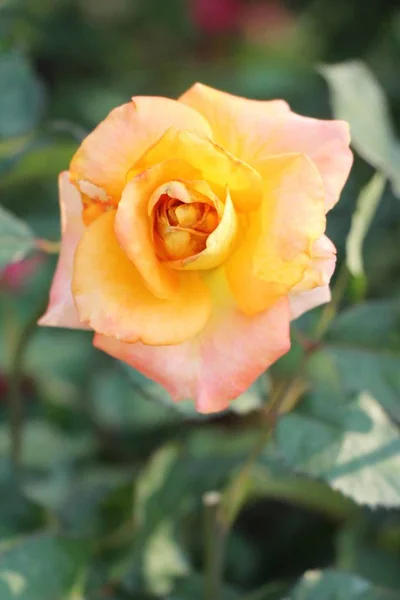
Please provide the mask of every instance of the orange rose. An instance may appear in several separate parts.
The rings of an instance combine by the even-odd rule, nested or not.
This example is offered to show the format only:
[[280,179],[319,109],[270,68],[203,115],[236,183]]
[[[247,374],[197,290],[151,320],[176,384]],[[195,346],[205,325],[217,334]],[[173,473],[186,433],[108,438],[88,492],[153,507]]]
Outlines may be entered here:
[[70,170],[59,175],[62,222],[62,248],[47,311],[39,323],[43,325],[93,329],[95,346],[133,366],[165,387],[175,399],[192,398],[201,413],[222,410],[289,348],[289,320],[330,299],[329,281],[335,266],[335,248],[325,235],[325,213],[336,203],[352,164],[347,123],[336,121],[324,121],[298,116],[281,100],[263,102],[243,99],[197,84],[177,101],[159,97],[135,97],[131,102],[115,109],[84,141],[71,161]]

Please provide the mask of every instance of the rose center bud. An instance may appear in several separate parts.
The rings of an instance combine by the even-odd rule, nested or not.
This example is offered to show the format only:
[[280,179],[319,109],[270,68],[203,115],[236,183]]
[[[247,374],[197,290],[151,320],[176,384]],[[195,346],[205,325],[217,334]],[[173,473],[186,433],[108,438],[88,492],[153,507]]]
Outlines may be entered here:
[[205,249],[208,236],[216,227],[218,223],[218,216],[214,207],[204,202],[197,202],[186,203],[176,198],[171,197],[167,194],[162,194],[158,202],[154,227],[157,252],[161,260],[177,260],[187,258],[201,252]]

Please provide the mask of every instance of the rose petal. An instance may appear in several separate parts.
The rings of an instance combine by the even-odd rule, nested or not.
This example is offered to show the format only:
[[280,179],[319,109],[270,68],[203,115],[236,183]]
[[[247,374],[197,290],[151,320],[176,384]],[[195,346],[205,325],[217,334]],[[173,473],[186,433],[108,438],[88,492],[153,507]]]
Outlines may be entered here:
[[129,258],[135,265],[150,291],[160,298],[168,299],[175,296],[179,285],[177,274],[172,271],[159,261],[156,255],[153,241],[151,216],[149,214],[149,200],[152,194],[161,184],[178,178],[189,179],[196,178],[199,172],[183,160],[171,159],[158,164],[132,179],[125,187],[117,210],[115,222],[115,232],[119,242]]
[[294,293],[311,290],[316,287],[328,285],[335,269],[336,261],[336,249],[334,245],[326,235],[323,235],[317,239],[313,245],[312,252],[312,261],[308,268],[305,272],[303,278],[290,292]]
[[347,180],[353,161],[353,155],[349,147],[350,141],[349,127],[346,122],[335,120],[328,121],[304,117],[291,112],[283,122],[272,138],[268,140],[268,152],[274,154],[290,152],[298,152],[306,154],[311,158],[316,165],[322,177],[326,192],[326,210],[330,210],[337,202],[344,185]]
[[295,319],[305,312],[313,308],[330,301],[331,295],[329,287],[329,283],[334,271],[336,263],[336,249],[332,242],[324,234],[313,244],[313,258],[309,267],[306,271],[301,282],[292,289],[289,297],[292,319]]
[[136,166],[136,170],[144,170],[155,164],[162,162],[167,157],[172,157],[183,160],[198,169],[201,173],[201,178],[208,182],[212,188],[220,197],[224,199],[226,187],[228,187],[230,192],[232,201],[236,210],[240,212],[249,212],[254,210],[259,206],[261,199],[261,191],[262,181],[260,176],[253,168],[234,157],[209,139],[202,137],[191,131],[181,131],[171,128],[140,160]]
[[246,316],[231,303],[223,309],[217,310],[205,329],[197,338],[178,345],[158,347],[150,347],[141,343],[125,344],[109,337],[96,335],[94,341],[96,347],[127,363],[166,388],[175,401],[186,399],[194,399],[198,412],[209,413],[220,411],[228,407],[229,402],[246,390],[272,363],[289,350],[290,345],[289,332],[289,312],[288,301],[285,297],[269,310],[252,317]]
[[200,83],[196,83],[178,99],[181,103],[192,107],[205,116],[211,126],[215,142],[239,158],[247,162],[265,151],[267,139],[275,132],[285,115],[290,114],[290,109],[286,102],[282,100],[261,101],[247,99],[214,89]]
[[323,234],[325,227],[324,202],[324,190],[321,178],[314,164],[305,155],[282,155],[264,160],[260,169],[265,181],[265,190],[263,203],[259,211],[249,216],[249,223],[239,247],[226,263],[227,275],[232,292],[242,310],[247,314],[255,314],[271,306],[280,298],[287,295],[293,286],[300,282],[311,261],[313,243]]
[[289,301],[291,317],[292,320],[296,319],[306,312],[323,304],[330,302],[331,298],[331,292],[329,286],[325,286],[317,287],[311,290],[297,293],[289,296]]
[[206,247],[203,251],[192,257],[166,263],[170,268],[188,271],[191,270],[206,270],[214,268],[225,262],[232,252],[236,242],[238,226],[238,220],[228,191],[227,193],[224,212],[220,222],[214,231],[207,237]]
[[114,232],[115,213],[110,212],[103,215],[90,225],[83,235],[76,252],[72,288],[75,300],[81,319],[89,324],[95,331],[128,342],[142,341],[147,344],[176,344],[191,338],[199,333],[207,323],[210,313],[210,295],[208,289],[197,273],[179,273],[177,296],[172,300],[163,300],[156,297],[148,290],[140,274],[120,246]]
[[196,111],[174,100],[160,97],[134,97],[132,101],[113,110],[84,141],[73,158],[70,167],[71,179],[76,183],[82,180],[96,185],[103,189],[110,196],[118,199],[121,194],[126,182],[126,175],[143,153],[162,136],[169,127],[192,130],[212,138],[212,133],[209,125],[205,119]]
[[81,322],[72,296],[71,285],[74,255],[78,243],[85,230],[82,220],[82,205],[80,193],[69,181],[69,175],[66,170],[59,175],[59,197],[61,216],[61,223],[62,243],[56,271],[52,283],[48,308],[39,321],[39,325],[85,329],[89,328]]
[[353,159],[349,146],[350,141],[348,124],[343,121],[332,120],[327,121],[305,117],[293,113],[284,101],[261,102],[237,97],[208,87],[201,84],[196,84],[180,97],[180,101],[194,108],[206,117],[212,127],[215,141],[237,157],[257,168],[257,163],[270,155],[285,153],[305,153],[315,162],[322,176],[327,194],[326,205],[327,211],[336,203],[349,174]]

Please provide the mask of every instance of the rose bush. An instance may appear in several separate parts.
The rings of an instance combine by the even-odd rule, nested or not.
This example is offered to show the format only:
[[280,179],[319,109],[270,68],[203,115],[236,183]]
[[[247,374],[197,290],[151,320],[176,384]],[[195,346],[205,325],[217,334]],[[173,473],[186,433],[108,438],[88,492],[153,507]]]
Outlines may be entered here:
[[59,180],[62,223],[62,247],[46,313],[39,322],[43,325],[93,329],[95,346],[124,361],[163,385],[175,400],[193,398],[199,411],[208,412],[222,410],[290,347],[289,322],[311,308],[330,300],[329,283],[335,264],[335,248],[325,235],[326,213],[336,203],[352,164],[347,123],[336,121],[324,121],[295,115],[284,101],[255,101],[237,97],[197,84],[176,101],[159,97],[135,97],[131,102],[115,109],[83,142],[71,162],[69,171],[61,174]]

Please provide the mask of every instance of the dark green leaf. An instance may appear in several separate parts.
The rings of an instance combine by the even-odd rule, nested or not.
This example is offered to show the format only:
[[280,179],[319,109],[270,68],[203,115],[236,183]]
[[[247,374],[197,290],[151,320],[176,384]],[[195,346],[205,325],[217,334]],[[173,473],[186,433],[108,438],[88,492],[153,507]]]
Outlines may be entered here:
[[[174,590],[168,598],[168,600],[203,600],[204,596],[204,577],[192,574],[190,577],[180,580],[177,584]],[[220,600],[239,600],[239,595],[236,591],[231,589],[227,586],[223,586],[222,592]]]
[[19,535],[32,531],[44,525],[44,514],[40,507],[32,501],[28,499],[14,481],[3,481],[0,486],[0,540],[7,540]]
[[[92,447],[93,441],[90,434],[86,433],[79,435],[69,436],[45,421],[35,420],[31,420],[25,425],[22,448],[22,462],[27,467],[49,469],[55,466],[59,463],[67,463],[82,455],[88,453]],[[7,424],[3,422],[0,426],[0,455],[7,455],[9,452],[10,438]]]
[[44,88],[32,70],[29,63],[23,54],[14,51],[0,56],[0,137],[9,137],[23,134],[34,128],[42,114],[44,106]]
[[344,388],[349,392],[359,393],[366,390],[400,423],[400,308],[398,302],[382,300],[369,302],[349,309],[341,313],[334,322],[328,332],[325,349],[336,365]]
[[55,600],[63,600],[72,589],[84,565],[87,548],[82,541],[67,539],[52,535],[39,535],[34,537],[23,539],[11,548],[0,553],[0,596],[2,600]]
[[284,600],[395,600],[396,596],[389,592],[374,586],[366,580],[344,572],[332,570],[324,571],[311,571],[306,573],[302,579]]

